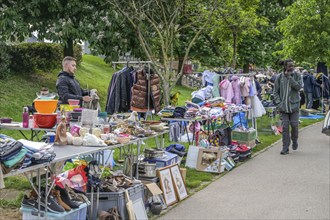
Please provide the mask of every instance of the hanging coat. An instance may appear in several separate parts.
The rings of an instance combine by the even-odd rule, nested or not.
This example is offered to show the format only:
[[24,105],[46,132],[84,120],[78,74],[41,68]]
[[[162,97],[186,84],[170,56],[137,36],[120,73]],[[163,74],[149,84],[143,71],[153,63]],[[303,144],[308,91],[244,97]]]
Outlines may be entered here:
[[232,98],[234,97],[234,93],[233,90],[232,85],[228,79],[223,79],[225,80],[222,80],[219,84],[221,96],[222,97],[225,99],[225,102],[230,103],[232,102]]

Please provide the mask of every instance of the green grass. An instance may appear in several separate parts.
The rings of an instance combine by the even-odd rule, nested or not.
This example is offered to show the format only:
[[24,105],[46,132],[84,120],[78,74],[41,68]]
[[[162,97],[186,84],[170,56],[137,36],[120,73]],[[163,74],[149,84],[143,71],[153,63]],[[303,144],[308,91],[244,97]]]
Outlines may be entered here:
[[[17,121],[21,121],[22,107],[27,105],[31,105],[36,93],[43,86],[48,87],[52,92],[56,92],[55,84],[59,70],[48,73],[38,73],[32,76],[11,76],[6,80],[0,81],[0,117],[10,117]],[[82,87],[91,89],[96,88],[99,92],[101,108],[105,108],[108,87],[112,76],[115,71],[110,65],[105,63],[102,58],[89,55],[84,55],[83,60],[76,73],[76,77],[79,81]],[[224,174],[219,175],[210,173],[197,171],[194,169],[187,168],[186,185],[189,192],[199,190],[207,185]],[[271,132],[264,132],[258,131],[260,143],[253,150],[254,153],[262,150],[281,138],[281,135],[275,135]],[[10,177],[5,179],[6,188],[21,190],[30,189],[28,181],[23,177]],[[180,86],[175,86],[171,93],[180,91],[181,95],[179,96],[178,105],[183,107],[185,100],[191,100],[191,93],[195,90]],[[15,200],[9,201],[0,198],[0,207],[19,207],[23,195],[19,195]],[[1,130],[0,132],[18,139],[23,137],[17,131]],[[304,127],[323,120],[313,120],[303,119],[299,127]],[[148,139],[142,149],[156,146],[154,139]],[[167,134],[165,137],[165,147],[171,144]],[[270,119],[264,115],[261,120],[269,124]],[[119,159],[119,150],[116,150],[114,158]],[[189,144],[181,142],[188,150]],[[153,119],[159,119],[159,116],[154,116]],[[260,119],[258,119],[258,124],[260,123]],[[184,166],[183,162],[180,166]]]
[[24,194],[23,192],[20,192],[18,196],[16,198],[12,200],[8,200],[1,198],[0,199],[0,207],[3,208],[17,208],[21,207],[21,204]]
[[11,177],[5,178],[4,180],[6,188],[11,189],[24,190],[31,189],[31,186],[29,182],[25,177],[21,176],[13,176]]

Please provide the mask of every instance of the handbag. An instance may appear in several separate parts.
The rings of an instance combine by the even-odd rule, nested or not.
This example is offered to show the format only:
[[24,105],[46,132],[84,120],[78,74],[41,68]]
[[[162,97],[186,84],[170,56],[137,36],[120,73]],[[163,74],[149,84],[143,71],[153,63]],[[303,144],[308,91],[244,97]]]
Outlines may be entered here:
[[223,129],[217,129],[213,134],[209,136],[209,141],[213,146],[217,146],[230,145],[231,143],[231,127],[229,126]]

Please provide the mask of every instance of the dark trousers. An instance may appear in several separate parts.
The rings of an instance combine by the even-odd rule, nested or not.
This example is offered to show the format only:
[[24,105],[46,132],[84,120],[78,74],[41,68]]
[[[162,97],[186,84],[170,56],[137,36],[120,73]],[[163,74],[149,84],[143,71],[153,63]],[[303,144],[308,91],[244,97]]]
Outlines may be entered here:
[[[288,151],[289,149],[291,139],[293,143],[297,143],[298,139],[299,123],[299,111],[292,113],[281,113],[282,129],[283,129],[282,134],[283,151]],[[290,125],[291,127],[291,138],[290,135]]]
[[311,109],[313,105],[313,94],[311,93],[305,93],[306,105],[306,109]]

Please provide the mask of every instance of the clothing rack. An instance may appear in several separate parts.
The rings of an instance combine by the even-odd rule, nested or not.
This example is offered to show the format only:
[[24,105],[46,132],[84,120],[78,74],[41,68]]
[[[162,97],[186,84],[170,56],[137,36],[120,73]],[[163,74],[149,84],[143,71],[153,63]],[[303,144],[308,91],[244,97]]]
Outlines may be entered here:
[[150,110],[150,93],[151,95],[150,88],[150,72],[152,61],[114,61],[116,62],[112,62],[114,70],[116,68],[116,64],[126,64],[128,66],[130,64],[138,64],[143,65],[147,64],[148,66],[147,81],[148,79],[148,88],[147,97],[148,95],[147,105],[146,120],[149,115],[151,120],[152,118],[152,112]]

